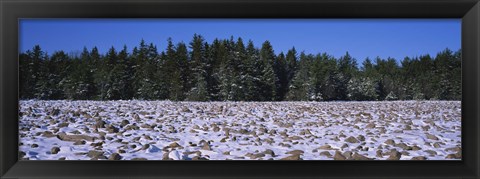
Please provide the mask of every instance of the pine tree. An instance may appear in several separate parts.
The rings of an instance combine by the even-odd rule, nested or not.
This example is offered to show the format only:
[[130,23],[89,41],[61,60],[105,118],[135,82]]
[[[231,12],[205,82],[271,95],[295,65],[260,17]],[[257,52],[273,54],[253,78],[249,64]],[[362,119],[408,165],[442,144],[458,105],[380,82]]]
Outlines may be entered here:
[[260,81],[262,82],[260,86],[261,100],[271,101],[275,100],[276,96],[276,92],[277,90],[276,86],[278,79],[276,75],[275,74],[273,67],[275,59],[276,58],[272,47],[269,41],[265,41],[262,45],[262,47],[260,51],[260,58],[262,70],[261,72]]
[[191,59],[190,64],[192,68],[192,72],[194,75],[192,88],[189,90],[188,94],[187,99],[193,101],[205,101],[209,99],[207,91],[206,80],[206,69],[205,71],[206,66],[205,51],[204,40],[201,35],[194,34],[193,40],[190,44],[190,48],[192,49],[191,54]]

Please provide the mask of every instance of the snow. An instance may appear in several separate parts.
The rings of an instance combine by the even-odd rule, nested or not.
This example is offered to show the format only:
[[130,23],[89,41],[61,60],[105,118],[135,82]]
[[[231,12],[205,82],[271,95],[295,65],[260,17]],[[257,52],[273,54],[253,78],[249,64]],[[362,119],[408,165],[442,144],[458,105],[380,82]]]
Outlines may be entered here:
[[[67,160],[91,160],[86,154],[92,150],[103,151],[106,159],[113,153],[119,153],[124,161],[136,158],[145,158],[149,160],[161,160],[165,157],[176,160],[191,160],[197,157],[213,160],[251,160],[250,154],[259,154],[268,149],[274,151],[275,155],[267,155],[253,159],[276,160],[290,156],[289,151],[300,150],[304,152],[300,157],[304,160],[332,160],[334,158],[319,154],[327,150],[333,157],[336,150],[342,152],[351,151],[378,160],[386,160],[391,149],[409,153],[401,156],[400,160],[408,160],[418,156],[423,156],[430,160],[445,160],[447,155],[457,153],[447,149],[461,146],[461,101],[393,101],[371,102],[194,102],[148,101],[135,100],[129,101],[48,101],[30,100],[20,102],[20,117],[19,124],[20,144],[19,148],[29,160],[56,160],[63,157]],[[85,144],[76,145],[71,141],[64,141],[57,137],[48,137],[41,134],[48,130],[55,135],[63,131],[69,135],[83,135],[95,137],[95,141],[85,141]],[[107,128],[94,128],[98,120],[104,121],[107,126],[111,125],[119,129],[118,133],[109,132]],[[410,147],[419,146],[420,150],[405,149],[398,145],[385,144],[386,139],[392,139],[397,144],[402,143]],[[344,140],[351,136],[358,139],[360,134],[366,139],[357,143],[349,143]],[[59,147],[60,151],[56,154],[51,153],[52,147]],[[128,120],[130,124],[121,127],[122,120]],[[386,154],[380,157],[376,155],[377,149]],[[176,141],[181,147],[168,147]],[[325,145],[330,145],[332,149],[318,149]],[[438,140],[428,139],[427,134],[435,136]],[[205,142],[209,143],[210,150],[203,147]],[[126,129],[134,125],[140,129]],[[435,151],[436,155],[429,154],[428,150]],[[53,113],[55,109],[60,110],[58,114]],[[66,122],[68,126],[57,126]],[[96,146],[100,141],[105,143]],[[105,133],[103,141],[101,133]],[[35,143],[39,147],[31,147]],[[341,148],[345,143],[349,146]]]

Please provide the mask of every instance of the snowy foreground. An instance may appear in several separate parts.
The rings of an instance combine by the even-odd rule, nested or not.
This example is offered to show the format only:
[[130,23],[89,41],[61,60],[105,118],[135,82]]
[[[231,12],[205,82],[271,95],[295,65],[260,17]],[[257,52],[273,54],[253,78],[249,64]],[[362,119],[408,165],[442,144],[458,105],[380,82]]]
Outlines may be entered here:
[[99,159],[122,160],[278,160],[399,160],[430,160],[461,159],[461,103],[457,101],[421,101],[371,102],[181,102],[159,101],[20,101],[19,140],[20,158],[24,160],[84,160]]

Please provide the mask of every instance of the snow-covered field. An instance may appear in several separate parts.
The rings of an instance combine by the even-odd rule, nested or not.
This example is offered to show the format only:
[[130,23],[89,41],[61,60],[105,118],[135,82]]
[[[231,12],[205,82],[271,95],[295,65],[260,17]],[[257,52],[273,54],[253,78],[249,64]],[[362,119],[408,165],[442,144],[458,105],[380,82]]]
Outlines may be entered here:
[[122,160],[257,160],[371,160],[420,160],[425,159],[430,160],[461,159],[461,103],[457,101],[405,101],[383,102],[181,102],[159,101],[20,101],[19,140],[20,158],[24,160],[84,160],[99,159]]

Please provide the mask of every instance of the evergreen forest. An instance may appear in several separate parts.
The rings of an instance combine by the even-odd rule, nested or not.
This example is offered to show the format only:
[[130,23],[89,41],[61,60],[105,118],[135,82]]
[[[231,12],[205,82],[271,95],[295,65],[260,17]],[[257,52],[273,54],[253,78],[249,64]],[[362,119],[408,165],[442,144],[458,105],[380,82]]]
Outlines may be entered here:
[[19,54],[19,81],[20,99],[59,100],[132,100],[211,101],[371,101],[394,100],[461,100],[461,50],[455,51],[447,49],[437,53],[435,57],[424,55],[401,59],[383,58],[366,59],[360,64],[347,52],[337,59],[327,53],[307,54],[292,48],[285,53],[276,53],[270,42],[266,41],[259,47],[255,47],[252,41],[244,42],[242,38],[218,39],[208,42],[201,35],[195,34],[188,44],[181,42],[175,43],[168,39],[166,49],[158,50],[156,45],[142,41],[130,51],[125,45],[122,49],[110,48],[106,54],[100,54],[98,48],[84,49],[75,54],[58,51],[49,54],[41,49],[38,45],[27,51]]

